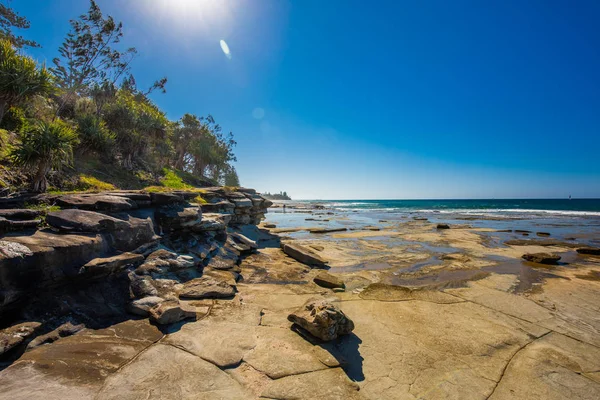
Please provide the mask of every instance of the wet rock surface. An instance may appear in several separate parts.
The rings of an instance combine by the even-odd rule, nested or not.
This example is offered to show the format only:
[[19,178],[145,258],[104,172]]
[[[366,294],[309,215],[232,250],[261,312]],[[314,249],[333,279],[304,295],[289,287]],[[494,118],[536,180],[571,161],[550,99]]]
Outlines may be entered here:
[[528,261],[536,263],[551,265],[556,265],[562,257],[554,254],[546,253],[529,253],[523,255],[522,258]]

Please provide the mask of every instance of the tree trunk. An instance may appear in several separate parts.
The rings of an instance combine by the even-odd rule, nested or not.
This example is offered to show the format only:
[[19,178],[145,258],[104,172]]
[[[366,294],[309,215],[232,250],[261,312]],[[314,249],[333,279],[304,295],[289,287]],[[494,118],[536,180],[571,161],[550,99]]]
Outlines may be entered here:
[[38,169],[34,177],[32,184],[32,191],[40,193],[47,191],[47,181],[46,176],[50,169],[49,163],[45,161],[41,161],[38,166]]
[[7,102],[3,101],[1,101],[0,104],[0,125],[1,125],[3,118],[6,112],[7,106]]

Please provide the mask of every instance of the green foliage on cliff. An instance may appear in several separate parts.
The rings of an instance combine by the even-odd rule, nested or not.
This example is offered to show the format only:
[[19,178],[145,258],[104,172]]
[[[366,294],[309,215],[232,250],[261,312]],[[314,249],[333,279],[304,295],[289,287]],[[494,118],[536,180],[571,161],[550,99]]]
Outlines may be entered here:
[[91,0],[89,10],[71,22],[71,27],[50,69],[40,66],[31,58],[18,53],[18,47],[36,45],[12,34],[12,28],[28,28],[26,18],[17,15],[7,6],[0,7],[0,40],[0,127],[16,134],[10,151],[1,142],[0,164],[22,174],[23,179],[13,179],[12,184],[18,187],[22,180],[29,180],[31,190],[44,191],[49,185],[58,190],[101,190],[105,188],[139,188],[150,186],[172,189],[180,189],[219,184],[239,186],[239,179],[233,164],[236,160],[233,150],[236,144],[231,132],[225,133],[211,115],[204,117],[187,113],[178,121],[171,121],[150,97],[154,93],[165,93],[167,78],[160,78],[145,90],[140,89],[130,71],[136,48],[122,49],[123,25],[109,16],[104,15],[95,1]]

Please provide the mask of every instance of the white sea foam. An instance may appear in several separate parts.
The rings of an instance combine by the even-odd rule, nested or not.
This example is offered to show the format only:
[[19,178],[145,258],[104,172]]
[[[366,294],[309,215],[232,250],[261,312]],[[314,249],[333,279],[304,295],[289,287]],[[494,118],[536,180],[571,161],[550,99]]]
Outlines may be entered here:
[[469,215],[496,216],[504,214],[546,214],[553,215],[576,216],[600,216],[600,212],[592,211],[557,210],[520,209],[453,209],[437,210],[423,209],[421,210],[415,210],[416,213],[430,213],[453,214],[467,214]]

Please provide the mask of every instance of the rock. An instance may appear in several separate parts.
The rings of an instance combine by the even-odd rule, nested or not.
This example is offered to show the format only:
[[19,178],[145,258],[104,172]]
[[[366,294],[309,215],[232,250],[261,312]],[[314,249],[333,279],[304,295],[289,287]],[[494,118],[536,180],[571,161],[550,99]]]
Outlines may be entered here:
[[157,296],[159,291],[154,287],[152,278],[148,276],[141,277],[133,273],[129,273],[130,283],[130,289],[132,293],[135,297],[140,298],[151,296]]
[[413,220],[418,221],[428,221],[428,219],[424,217],[413,217]]
[[550,233],[546,232],[536,232],[536,235],[542,237],[547,237],[551,235]]
[[315,234],[326,233],[339,232],[343,231],[347,231],[347,228],[312,228],[308,230],[310,231],[308,232]]
[[296,324],[307,331],[314,336],[324,341],[329,341],[335,339],[339,336],[349,334],[354,328],[354,323],[337,307],[331,303],[325,300],[309,300],[300,308],[288,316],[288,320]]
[[450,229],[450,226],[447,224],[437,224],[437,225],[436,229],[441,230]]
[[119,271],[130,265],[142,262],[145,258],[140,254],[136,254],[128,252],[114,256],[105,258],[96,258],[86,264],[80,269],[79,273],[83,275],[95,277],[108,275],[117,271]]
[[200,299],[209,298],[228,298],[235,295],[235,286],[232,286],[229,282],[210,276],[202,276],[204,277],[194,279],[184,283],[183,287],[179,293],[180,298]]
[[548,253],[529,253],[523,255],[522,258],[528,261],[536,263],[551,265],[557,264],[561,257],[557,255]]
[[97,212],[74,209],[68,209],[47,213],[46,221],[50,226],[61,231],[86,232],[113,232],[119,229],[125,229],[130,226],[127,222]]
[[32,336],[35,332],[42,324],[38,322],[27,322],[16,325],[0,330],[0,356],[23,342],[23,341]]
[[2,209],[0,212],[0,217],[2,217],[11,220],[31,220],[35,219],[40,216],[41,212],[36,210],[26,209]]
[[70,336],[84,329],[86,325],[82,324],[73,325],[71,322],[66,322],[60,326],[56,329],[44,335],[39,336],[34,339],[28,344],[27,349],[29,350],[44,344],[52,343],[61,338],[64,337]]
[[242,252],[250,252],[254,251],[258,249],[258,244],[254,241],[245,236],[240,233],[236,232],[233,232],[229,234],[229,236],[233,240],[235,244],[243,246],[243,248]]
[[266,224],[263,225],[263,226],[268,229],[272,229],[277,227],[276,224],[268,223]]
[[202,218],[200,222],[196,224],[192,228],[194,232],[217,231],[221,231],[226,229],[228,224],[231,219],[231,215],[226,214],[214,213],[207,213],[202,215]]
[[322,271],[313,280],[316,284],[322,287],[334,289],[332,288],[345,288],[344,282],[337,277],[327,272]]
[[124,211],[137,208],[137,204],[128,198],[103,194],[78,194],[74,195],[67,195],[56,198],[56,204],[64,208],[77,208],[85,210],[110,211]]
[[155,219],[157,223],[162,229],[164,231],[169,232],[181,230],[191,229],[202,223],[202,212],[200,207],[185,207],[181,205],[172,205],[159,208],[155,212]]
[[300,245],[282,242],[281,247],[284,253],[298,261],[305,264],[315,266],[319,266],[321,267],[326,265],[327,261],[317,254],[305,247]]
[[147,317],[149,314],[149,310],[159,304],[166,300],[162,298],[157,296],[149,296],[139,299],[135,300],[128,304],[127,309],[130,313],[144,317]]
[[160,303],[153,307],[149,310],[150,320],[161,325],[166,325],[190,318],[196,318],[196,311],[188,307],[175,300],[169,300]]
[[309,245],[309,247],[317,251],[322,251],[324,250],[324,246],[318,245]]
[[582,248],[578,248],[576,251],[580,254],[593,255],[600,255],[600,248],[592,247],[586,247]]
[[151,193],[151,200],[152,204],[157,205],[164,205],[171,204],[180,203],[184,202],[184,198],[178,195],[170,193],[162,193],[158,192],[156,193]]
[[0,234],[10,232],[16,232],[28,230],[37,228],[41,224],[41,220],[11,220],[0,216]]

